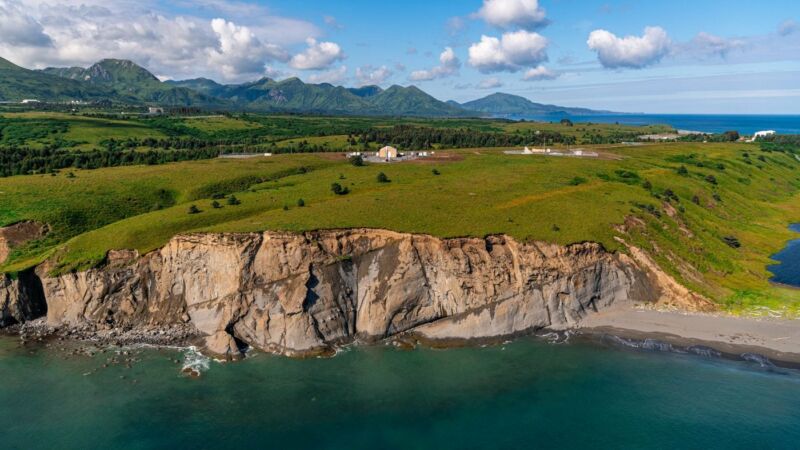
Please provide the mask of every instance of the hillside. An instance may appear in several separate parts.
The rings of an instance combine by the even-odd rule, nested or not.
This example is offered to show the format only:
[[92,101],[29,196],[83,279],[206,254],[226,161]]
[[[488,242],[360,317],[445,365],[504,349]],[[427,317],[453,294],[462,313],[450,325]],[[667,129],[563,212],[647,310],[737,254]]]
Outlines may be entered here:
[[66,68],[48,68],[41,71],[46,74],[78,81],[111,91],[121,101],[132,103],[142,102],[170,106],[196,106],[211,107],[224,105],[219,100],[200,92],[183,87],[176,87],[162,82],[147,70],[128,60],[105,59],[87,68],[74,67]]
[[504,93],[495,93],[486,97],[461,104],[462,108],[472,111],[485,113],[497,116],[517,117],[543,115],[578,115],[609,114],[609,111],[601,111],[582,108],[575,108],[536,103],[529,100],[523,97]]
[[36,99],[44,101],[99,100],[114,96],[111,92],[103,88],[93,87],[76,80],[63,78],[46,73],[26,69],[18,66],[0,57],[0,101],[20,101],[24,99]]

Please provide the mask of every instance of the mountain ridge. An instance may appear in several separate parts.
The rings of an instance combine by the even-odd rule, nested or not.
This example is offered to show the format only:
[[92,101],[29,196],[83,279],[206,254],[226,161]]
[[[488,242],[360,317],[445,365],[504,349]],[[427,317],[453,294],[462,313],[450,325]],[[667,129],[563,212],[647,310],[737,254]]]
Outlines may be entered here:
[[375,85],[352,87],[337,86],[327,83],[306,83],[296,77],[278,80],[266,77],[238,84],[223,84],[208,78],[162,81],[145,68],[129,60],[106,58],[88,67],[50,67],[39,70],[26,69],[0,57],[0,70],[6,75],[0,78],[0,101],[20,101],[27,98],[48,102],[108,100],[124,104],[177,107],[193,107],[275,113],[279,112],[348,115],[442,117],[497,116],[501,117],[543,114],[587,114],[606,113],[582,108],[571,108],[535,103],[523,97],[499,93],[461,104],[454,101],[440,101],[413,84],[409,86],[393,85],[385,89]]

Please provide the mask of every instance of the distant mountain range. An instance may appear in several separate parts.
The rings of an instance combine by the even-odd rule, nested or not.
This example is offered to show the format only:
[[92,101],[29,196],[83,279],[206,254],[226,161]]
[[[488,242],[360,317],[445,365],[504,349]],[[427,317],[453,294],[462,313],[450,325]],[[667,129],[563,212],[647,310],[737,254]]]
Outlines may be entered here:
[[523,97],[500,93],[462,104],[452,101],[445,102],[438,100],[415,86],[404,87],[396,85],[383,89],[378,86],[347,88],[326,83],[318,84],[305,83],[295,77],[280,81],[267,78],[241,84],[224,85],[205,78],[163,82],[141,66],[127,60],[105,59],[87,68],[76,67],[29,70],[0,58],[0,101],[20,101],[24,99],[34,99],[45,102],[92,101],[106,100],[122,104],[173,107],[194,107],[261,112],[282,112],[345,115],[371,115],[437,117],[467,117],[471,116],[520,117],[539,115],[575,115],[608,113],[581,108],[571,108],[534,103]]

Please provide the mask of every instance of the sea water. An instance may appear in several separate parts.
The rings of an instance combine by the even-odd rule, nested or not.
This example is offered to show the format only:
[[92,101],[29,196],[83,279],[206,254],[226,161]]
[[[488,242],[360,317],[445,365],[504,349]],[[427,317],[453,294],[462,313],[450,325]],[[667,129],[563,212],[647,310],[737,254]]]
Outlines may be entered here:
[[[771,281],[789,286],[800,287],[800,239],[795,239],[788,242],[784,248],[779,252],[771,257],[779,263],[768,266],[768,270],[774,275]],[[800,233],[800,224],[792,224],[789,228],[795,232]]]
[[527,120],[532,120],[549,122],[553,121],[557,122],[563,118],[568,118],[574,122],[611,123],[639,126],[643,125],[660,124],[671,125],[674,129],[712,133],[721,133],[727,131],[734,130],[743,135],[751,135],[758,131],[767,130],[773,130],[780,134],[800,134],[800,116],[796,115],[700,115],[678,114],[626,114],[624,115],[583,115],[579,116],[561,115],[548,115],[523,117]]
[[[0,447],[6,449],[83,449],[224,448],[319,449],[624,448],[797,448],[800,441],[800,374],[751,362],[634,349],[575,338],[556,344],[532,336],[501,345],[441,350],[427,349],[403,350],[381,345],[348,348],[331,358],[294,359],[255,353],[243,361],[228,364],[204,360],[190,349],[128,349],[125,357],[116,350],[75,355],[40,345],[21,345],[16,338],[0,338]],[[202,376],[195,378],[181,372],[186,363],[201,369]],[[113,359],[134,359],[130,364],[108,364]]]

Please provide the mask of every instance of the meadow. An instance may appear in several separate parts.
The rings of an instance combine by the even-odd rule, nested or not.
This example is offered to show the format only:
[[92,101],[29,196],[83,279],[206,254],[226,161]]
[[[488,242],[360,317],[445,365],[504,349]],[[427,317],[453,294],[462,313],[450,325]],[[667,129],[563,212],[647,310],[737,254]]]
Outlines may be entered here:
[[[379,228],[449,237],[506,234],[525,241],[539,240],[565,244],[587,241],[601,242],[608,250],[627,251],[615,237],[645,249],[666,270],[687,286],[715,300],[730,311],[753,313],[764,307],[796,315],[800,304],[800,293],[769,284],[768,259],[793,236],[786,225],[798,219],[800,179],[796,173],[800,163],[791,152],[765,150],[756,143],[698,143],[581,146],[601,153],[599,158],[550,157],[534,155],[506,155],[503,148],[438,149],[432,158],[401,163],[354,166],[341,152],[284,154],[243,159],[222,158],[145,166],[136,165],[89,170],[71,169],[51,173],[0,178],[0,227],[29,219],[49,224],[48,236],[15,248],[0,270],[14,273],[51,258],[55,273],[83,269],[102,263],[108,249],[129,248],[144,253],[158,248],[176,234],[191,232],[245,232],[269,230],[296,231],[359,227]],[[232,118],[180,118],[180,126],[195,127],[203,133],[231,133],[258,130],[265,117],[231,125]],[[574,128],[556,124],[508,124],[502,121],[485,121],[484,127],[554,127],[549,131],[582,133]],[[630,132],[610,124],[597,129],[598,133]],[[324,137],[311,135],[305,139],[324,139],[332,147],[340,134]],[[345,118],[348,128],[363,119],[375,127],[375,119]],[[319,125],[315,117],[306,124],[293,124],[299,130]],[[274,128],[286,131],[280,138],[292,135],[278,117]],[[334,182],[347,189],[346,196],[331,192]]]

